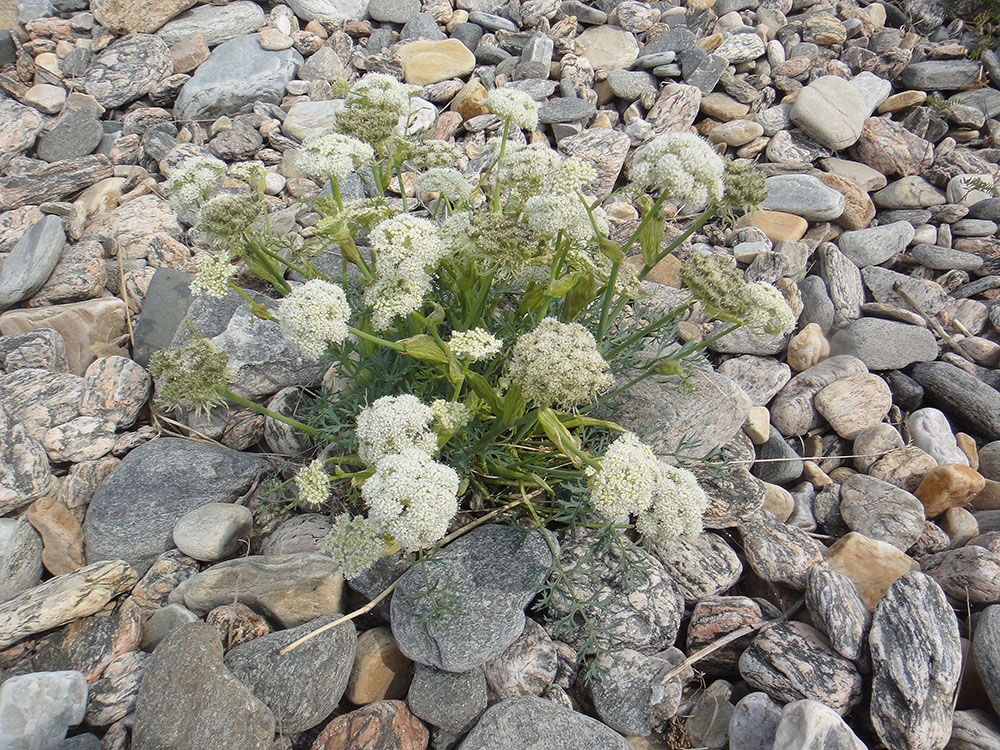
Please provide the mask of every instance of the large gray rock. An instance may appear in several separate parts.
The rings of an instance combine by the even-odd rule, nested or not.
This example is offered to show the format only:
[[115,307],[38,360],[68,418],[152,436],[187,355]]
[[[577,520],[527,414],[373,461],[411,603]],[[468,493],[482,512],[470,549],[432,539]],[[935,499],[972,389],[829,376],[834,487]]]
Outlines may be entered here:
[[776,729],[774,747],[784,750],[867,750],[866,746],[835,711],[817,700],[801,700],[787,704],[782,711],[781,719]]
[[32,225],[22,236],[0,267],[0,311],[29,298],[42,287],[51,274],[60,259],[66,243],[66,239],[61,218],[50,214]]
[[909,89],[929,91],[948,91],[960,89],[976,81],[980,75],[981,65],[978,61],[965,59],[955,60],[926,60],[908,65],[900,74],[896,84]]
[[266,51],[260,45],[256,34],[251,34],[227,41],[214,49],[208,59],[199,66],[195,74],[183,87],[174,107],[175,116],[182,121],[213,119],[219,116],[233,113],[244,105],[260,101],[277,104],[283,95],[285,87],[304,60],[296,50]]
[[841,484],[840,514],[850,529],[873,539],[891,544],[904,553],[923,535],[925,516],[924,507],[920,500],[905,490],[877,478],[860,474],[854,474]]
[[276,722],[271,710],[223,666],[223,649],[218,630],[201,622],[177,628],[159,644],[148,661],[136,702],[132,746],[149,750],[203,750],[210,747],[214,750],[268,750],[272,745]]
[[191,276],[181,271],[170,268],[158,268],[153,274],[143,301],[143,308],[133,327],[133,359],[143,367],[147,366],[150,358],[156,351],[169,348],[181,323],[185,318],[191,298],[189,287]]
[[[504,526],[488,525],[477,529],[451,544],[428,561],[416,564],[401,577],[393,594],[391,605],[392,630],[401,651],[414,662],[454,672],[462,672],[477,666],[506,649],[522,632],[525,622],[524,609],[541,588],[552,565],[552,553],[542,533]],[[454,605],[436,618],[428,618],[429,609],[442,593],[454,600]]]
[[835,333],[830,340],[831,355],[851,355],[858,358],[871,370],[887,370],[903,368],[916,362],[928,362],[936,359],[938,352],[936,339],[929,329],[896,321],[878,318],[861,318],[850,323]]
[[27,521],[10,518],[0,518],[0,602],[5,601],[30,588],[39,582],[42,570],[42,541],[38,534]]
[[127,455],[98,489],[90,503],[84,524],[84,540],[88,562],[119,558],[128,560],[142,575],[159,554],[173,547],[172,533],[175,522],[190,510],[212,502],[233,502],[247,494],[256,484],[269,465],[263,460],[218,446],[172,438],[161,438],[141,446]]
[[853,145],[860,137],[868,109],[861,93],[846,80],[837,76],[828,75],[819,78],[801,89],[790,111],[791,120],[808,135],[828,148],[837,151]]
[[622,649],[599,656],[597,668],[587,686],[595,711],[605,724],[625,735],[647,736],[677,713],[682,693],[682,682],[680,676],[664,679],[676,664],[659,656],[645,655],[630,649]]
[[552,701],[531,696],[524,696],[504,700],[490,707],[461,744],[458,750],[547,750],[552,747],[564,750],[631,750],[631,745],[619,734],[595,719],[568,709]]
[[83,85],[86,91],[97,99],[98,103],[107,108],[119,107],[146,95],[158,83],[172,73],[173,65],[168,46],[158,37],[145,34],[132,34],[113,43],[94,57],[83,76]]
[[904,250],[913,238],[915,231],[913,225],[907,221],[899,221],[869,228],[843,232],[838,238],[837,243],[841,252],[860,268],[885,262]]
[[979,620],[973,635],[973,644],[972,651],[977,670],[995,711],[1000,712],[1000,605],[994,604],[984,610]]
[[910,572],[897,579],[876,606],[869,635],[873,669],[871,719],[876,733],[888,747],[913,748],[943,748],[950,736],[952,723],[952,698],[960,677],[962,660],[958,624],[953,610],[940,586],[924,573]]
[[814,176],[802,174],[777,175],[767,178],[767,197],[760,207],[764,209],[781,211],[794,214],[813,221],[825,221],[839,218],[844,213],[845,199],[843,194],[827,186]]
[[224,658],[224,663],[233,675],[245,685],[270,708],[284,733],[295,733],[308,730],[319,724],[335,710],[345,692],[355,657],[356,631],[352,622],[348,621],[324,632],[284,655],[279,653],[283,648],[303,636],[339,617],[335,614],[315,619],[300,626],[256,638],[229,651]]
[[368,0],[288,0],[288,4],[298,17],[306,21],[317,20],[335,23],[363,18],[367,10]]
[[[627,429],[644,433],[654,451],[667,454],[675,452],[684,440],[688,445],[688,453],[701,456],[728,442],[741,428],[751,407],[751,400],[731,379],[708,368],[698,368],[685,377],[675,376],[645,380],[616,396],[596,410],[603,418],[612,419]],[[628,380],[635,375],[626,373],[622,377]]]
[[277,556],[249,556],[219,563],[185,580],[170,593],[169,602],[181,604],[203,616],[218,606],[239,601],[286,628],[299,626],[321,616],[341,611],[343,584],[343,574],[330,556],[316,553],[297,553]]
[[201,32],[207,47],[213,47],[240,36],[252,33],[265,24],[266,16],[259,4],[250,0],[240,0],[224,6],[210,5],[201,5],[183,13],[167,23],[157,32],[157,36],[167,44],[172,46],[194,32]]
[[912,374],[914,379],[923,386],[931,402],[939,406],[949,415],[959,418],[970,426],[973,431],[991,440],[1000,440],[1000,392],[960,368],[945,362],[926,362],[915,366]]

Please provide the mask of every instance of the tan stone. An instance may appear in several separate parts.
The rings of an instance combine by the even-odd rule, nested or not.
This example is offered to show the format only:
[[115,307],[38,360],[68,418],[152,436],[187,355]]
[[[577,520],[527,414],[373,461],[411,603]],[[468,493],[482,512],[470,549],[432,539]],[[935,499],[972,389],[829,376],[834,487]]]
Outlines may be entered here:
[[74,514],[64,505],[48,497],[44,497],[35,501],[27,510],[27,520],[38,532],[43,541],[42,561],[46,569],[55,576],[71,572],[85,565],[82,529]]
[[408,43],[399,48],[397,55],[402,59],[404,79],[408,84],[425,85],[468,75],[475,67],[475,55],[458,39],[446,39],[439,41],[420,40]]
[[953,549],[963,546],[969,541],[979,535],[979,528],[978,523],[974,515],[964,508],[955,507],[948,510],[942,515],[938,522],[951,541],[949,546]]
[[347,687],[346,698],[356,705],[366,705],[377,701],[405,699],[413,669],[413,663],[400,651],[390,630],[384,626],[365,631],[358,637],[354,663]]
[[919,570],[919,564],[891,544],[874,540],[856,532],[849,532],[826,551],[826,560],[830,567],[851,579],[869,610],[873,610],[893,582],[901,576],[909,572]]
[[784,212],[765,210],[759,210],[750,215],[746,215],[739,220],[738,226],[754,226],[760,229],[775,243],[786,240],[796,241],[802,238],[808,229],[808,221],[801,217]]
[[860,374],[838,380],[819,391],[814,398],[815,407],[841,437],[852,440],[864,430],[881,422],[888,412],[892,404],[892,396],[889,387],[881,377],[871,374]]
[[197,0],[91,0],[90,8],[97,22],[102,26],[120,34],[140,32],[145,33],[155,32],[165,23],[183,11],[194,5]]
[[58,331],[65,340],[67,357],[71,372],[82,376],[90,363],[96,359],[95,348],[101,350],[106,349],[112,340],[124,334],[126,309],[124,302],[114,296],[80,302],[33,309],[15,309],[0,315],[0,335],[23,333],[42,328],[52,328]]
[[17,0],[0,0],[0,29],[7,29],[16,31],[19,27],[19,9]]
[[920,484],[926,474],[937,466],[936,460],[925,452],[915,446],[905,446],[905,447],[890,451],[872,465],[868,472],[871,476],[888,482],[909,492],[913,492]]
[[183,38],[170,47],[170,54],[174,64],[174,73],[190,73],[209,57],[209,49],[202,33],[197,30]]
[[965,506],[985,488],[985,478],[969,466],[958,464],[946,464],[936,467],[927,473],[914,493],[924,505],[927,518],[934,518],[952,508]]
[[464,121],[480,115],[486,114],[488,110],[481,103],[488,93],[486,89],[478,78],[471,78],[455,96],[450,107],[452,111],[459,113]]
[[[673,255],[668,255],[653,267],[646,276],[646,280],[674,288],[681,288],[681,281],[679,275],[680,261]],[[635,267],[638,272],[644,267],[643,259],[641,255],[627,257],[625,262]]]
[[960,450],[965,454],[968,459],[970,467],[978,471],[979,465],[978,448],[975,439],[969,435],[963,432],[957,432],[955,435],[957,444]]
[[744,433],[750,438],[754,445],[762,445],[767,442],[770,434],[770,414],[767,408],[763,406],[755,406],[750,409],[748,414],[746,423],[743,428]]
[[877,108],[877,114],[893,113],[909,107],[923,104],[927,97],[927,93],[923,91],[911,90],[891,95]]
[[829,356],[829,344],[818,324],[810,323],[790,339],[787,350],[787,362],[793,371],[801,372],[810,368]]
[[843,214],[834,221],[845,229],[853,230],[867,228],[875,216],[875,206],[866,190],[852,180],[842,176],[825,172],[815,172],[814,175],[827,186],[841,193],[845,199],[845,208]]
[[780,486],[765,482],[761,482],[765,490],[763,508],[777,518],[778,521],[784,523],[794,510],[794,500],[789,491]]
[[749,112],[749,106],[722,92],[714,92],[703,97],[700,104],[701,113],[708,117],[712,117],[724,122],[745,117]]

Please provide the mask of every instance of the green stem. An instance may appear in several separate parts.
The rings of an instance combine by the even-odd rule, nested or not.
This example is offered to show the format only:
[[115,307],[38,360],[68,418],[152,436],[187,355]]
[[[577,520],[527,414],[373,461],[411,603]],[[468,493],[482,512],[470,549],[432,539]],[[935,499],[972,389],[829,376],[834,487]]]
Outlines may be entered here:
[[667,248],[657,255],[654,263],[650,266],[644,265],[638,276],[638,280],[642,281],[655,266],[678,247],[694,233],[706,224],[715,214],[717,210],[717,206],[713,205],[707,208],[697,219],[676,238],[669,244]]
[[[505,119],[500,148],[496,162],[498,170],[504,156],[509,134],[511,118],[509,117]],[[494,212],[499,211],[500,199],[500,184],[498,179],[494,183],[491,200],[491,206]]]
[[351,326],[347,326],[348,330],[360,339],[401,352],[405,352],[405,347],[400,343],[387,340]]
[[344,210],[344,206],[338,181],[336,177],[332,175],[329,176],[331,186],[331,190],[333,197],[339,208],[342,212]]
[[395,170],[396,171],[398,187],[402,201],[403,214],[408,212],[408,207],[405,188],[403,181],[401,168],[397,166]]
[[690,307],[692,300],[689,300],[683,303],[666,315],[655,321],[643,327],[629,336],[621,343],[605,354],[605,359],[612,360],[624,350],[641,339],[655,332],[673,320]]
[[317,429],[292,418],[282,415],[234,393],[227,388],[223,387],[217,387],[218,392],[227,399],[250,409],[313,435],[321,435],[321,431]]

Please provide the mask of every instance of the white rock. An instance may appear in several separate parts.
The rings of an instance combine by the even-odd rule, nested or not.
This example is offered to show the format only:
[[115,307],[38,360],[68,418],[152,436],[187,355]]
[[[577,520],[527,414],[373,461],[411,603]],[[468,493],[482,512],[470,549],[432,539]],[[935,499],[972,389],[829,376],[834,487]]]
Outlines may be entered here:
[[905,419],[913,444],[933,457],[939,465],[954,464],[969,465],[968,458],[958,445],[948,420],[944,413],[935,408],[928,407],[913,412]]
[[87,704],[88,686],[83,673],[76,671],[34,672],[9,678],[0,687],[0,746],[6,750],[44,750],[59,747],[69,727],[80,723],[84,718]]
[[345,102],[341,99],[314,101],[301,101],[294,104],[290,107],[281,126],[282,134],[301,141],[308,137],[334,125],[336,112],[342,108]]
[[867,113],[866,117],[871,115],[885,100],[890,95],[893,84],[869,71],[865,71],[851,79],[850,83],[858,90],[867,106]]
[[410,101],[410,110],[408,115],[401,116],[394,131],[396,135],[415,136],[428,130],[434,123],[438,115],[438,111],[434,104],[420,97],[412,97]]
[[816,141],[835,151],[846,149],[858,140],[869,111],[867,102],[857,88],[843,78],[831,76],[823,76],[801,89],[789,112],[791,120]]
[[996,179],[990,174],[961,174],[950,179],[946,189],[946,196],[949,203],[956,203],[967,206],[971,206],[979,201],[995,197],[992,193],[973,186],[973,181],[981,181],[991,185],[996,185]]
[[298,17],[306,21],[316,20],[321,21],[338,22],[363,18],[367,12],[368,0],[287,0],[287,4],[295,13]]
[[836,748],[840,750],[866,750],[866,746],[857,737],[833,709],[816,700],[800,700],[787,704],[782,710],[782,715],[775,734],[774,748],[784,750],[818,750],[822,748]]

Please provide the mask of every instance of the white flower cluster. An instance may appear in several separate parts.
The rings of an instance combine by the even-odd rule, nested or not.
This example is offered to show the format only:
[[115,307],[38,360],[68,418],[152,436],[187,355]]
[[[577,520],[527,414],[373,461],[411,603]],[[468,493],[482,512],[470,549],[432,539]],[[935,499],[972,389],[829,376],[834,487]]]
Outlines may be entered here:
[[644,444],[632,433],[625,433],[610,446],[602,459],[600,471],[588,470],[591,491],[590,502],[595,511],[608,521],[619,522],[634,517],[637,530],[652,541],[663,543],[682,535],[699,534],[702,529],[702,514],[708,503],[707,497],[690,471],[668,465],[657,458],[649,447]]
[[265,179],[267,173],[265,165],[260,160],[252,160],[234,163],[230,166],[229,173],[232,177],[252,185],[256,185]]
[[380,558],[385,548],[385,541],[368,519],[362,516],[355,516],[345,512],[334,519],[327,541],[331,556],[340,566],[346,579],[357,576]]
[[164,184],[164,191],[169,194],[169,202],[177,211],[181,212],[193,209],[212,192],[219,180],[226,172],[226,164],[220,160],[209,156],[197,156],[182,160]]
[[299,502],[309,506],[318,506],[325,502],[330,493],[330,478],[325,470],[323,460],[316,459],[300,469],[294,476],[294,482],[297,488]]
[[471,194],[472,188],[465,176],[458,170],[451,168],[443,168],[437,167],[420,174],[416,179],[416,190],[421,193],[436,193],[447,199],[453,204],[463,201]]
[[363,293],[363,301],[373,308],[372,323],[375,329],[380,331],[388,329],[397,317],[404,317],[419,308],[431,284],[430,273],[449,251],[441,239],[437,226],[430,221],[404,214],[379,223],[370,231],[369,240],[376,258],[377,280]]
[[421,91],[420,87],[403,83],[390,75],[378,73],[368,73],[352,86],[347,97],[347,104],[351,106],[366,105],[393,112],[400,115],[409,113],[411,96]]
[[217,299],[225,297],[230,289],[230,281],[237,270],[226,253],[204,253],[198,257],[197,262],[199,271],[190,284],[190,293],[195,296],[205,296]]
[[311,179],[323,181],[330,177],[341,180],[361,166],[371,163],[374,157],[374,152],[371,146],[355,138],[338,133],[326,133],[306,138],[296,160],[296,167]]
[[448,167],[454,165],[461,155],[460,150],[453,144],[446,141],[435,139],[429,139],[412,144],[408,161],[415,167],[419,168]]
[[724,194],[724,161],[707,141],[691,133],[672,133],[658,136],[636,150],[629,178],[637,189],[663,190],[672,198],[683,202],[693,209],[700,209],[712,202],[722,201]]
[[453,469],[432,459],[426,452],[416,448],[410,448],[401,452],[386,456],[377,463],[375,473],[363,483],[361,494],[366,505],[370,522],[379,533],[390,535],[402,549],[414,550],[430,546],[445,535],[449,523],[458,510],[459,477]]
[[797,321],[797,317],[780,291],[772,285],[765,282],[755,282],[746,285],[745,290],[749,303],[750,315],[745,322],[748,327],[764,331],[770,334],[787,334],[794,330]]
[[467,359],[472,362],[482,361],[491,358],[502,349],[503,341],[482,328],[475,328],[467,331],[454,331],[448,341],[448,345],[452,352],[460,359]]
[[359,445],[359,456],[368,466],[375,466],[385,456],[410,449],[417,449],[431,456],[437,451],[437,436],[428,428],[434,417],[431,409],[410,393],[397,396],[387,396],[379,398],[357,415],[356,434]]
[[500,88],[492,91],[482,100],[481,104],[502,119],[509,120],[514,127],[529,131],[533,131],[537,127],[538,121],[538,105],[527,93],[510,88]]
[[613,381],[607,361],[603,358],[591,333],[580,324],[573,323],[567,324],[550,317],[544,319],[535,330],[520,336],[514,345],[508,367],[508,375],[511,381],[520,385],[523,397],[529,402],[541,406],[555,405],[566,408],[590,402],[596,395],[610,387]]
[[282,334],[308,357],[318,360],[330,346],[342,343],[348,336],[348,322],[351,312],[343,289],[337,285],[317,278],[293,289],[278,305],[279,324]]
[[450,401],[442,399],[436,399],[431,403],[430,408],[435,421],[440,427],[441,432],[449,435],[457,431],[471,419],[472,413],[468,406],[460,402]]
[[547,193],[529,198],[525,203],[522,212],[523,219],[531,230],[542,236],[554,236],[560,231],[573,240],[586,241],[595,236],[595,225],[600,232],[606,235],[609,230],[605,212],[599,206],[593,209],[593,222],[579,194],[575,193]]

